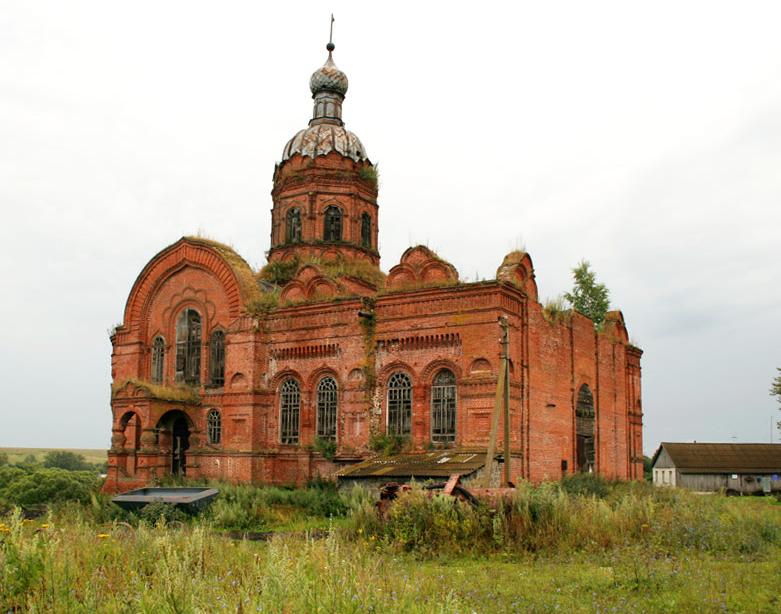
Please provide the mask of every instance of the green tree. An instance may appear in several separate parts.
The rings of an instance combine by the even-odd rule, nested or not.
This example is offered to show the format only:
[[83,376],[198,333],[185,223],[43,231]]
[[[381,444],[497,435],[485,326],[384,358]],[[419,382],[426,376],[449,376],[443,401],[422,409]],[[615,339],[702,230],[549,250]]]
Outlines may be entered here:
[[576,311],[588,317],[593,321],[596,328],[600,328],[604,320],[609,307],[609,291],[605,285],[596,281],[596,275],[590,268],[590,262],[583,260],[572,270],[574,283],[573,290],[564,294],[565,299],[569,302]]
[[0,453],[0,467],[7,466],[9,463],[9,458],[7,453],[1,452]]
[[[779,410],[781,410],[781,368],[777,368],[779,373],[772,382],[770,392],[771,396],[775,396],[779,404]],[[781,420],[777,423],[777,427],[781,432]]]
[[61,450],[55,450],[47,453],[44,458],[42,465],[48,468],[58,468],[70,471],[84,471],[94,469],[93,466],[86,462],[83,456],[69,451]]

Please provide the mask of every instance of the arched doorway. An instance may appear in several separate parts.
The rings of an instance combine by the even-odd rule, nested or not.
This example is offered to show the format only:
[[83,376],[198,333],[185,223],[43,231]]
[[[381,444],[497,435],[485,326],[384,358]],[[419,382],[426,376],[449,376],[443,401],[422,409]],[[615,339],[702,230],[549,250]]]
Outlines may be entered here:
[[124,468],[125,474],[131,477],[136,475],[137,467],[137,454],[140,447],[141,423],[139,416],[134,411],[128,411],[120,419],[119,427],[123,437],[120,440],[125,453],[124,464]]
[[187,452],[189,448],[192,423],[186,413],[180,410],[171,410],[163,415],[158,422],[156,430],[157,430],[161,452],[165,451],[169,454],[170,468],[171,475],[186,476],[187,464]]

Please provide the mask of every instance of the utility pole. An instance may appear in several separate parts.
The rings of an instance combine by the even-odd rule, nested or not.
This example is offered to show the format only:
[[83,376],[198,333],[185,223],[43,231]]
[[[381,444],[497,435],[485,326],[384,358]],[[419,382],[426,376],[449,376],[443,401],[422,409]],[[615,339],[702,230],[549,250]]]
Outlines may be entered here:
[[504,372],[503,391],[504,437],[504,486],[508,487],[511,481],[510,430],[509,391],[509,325],[506,316],[502,316],[499,321],[502,329],[502,368]]

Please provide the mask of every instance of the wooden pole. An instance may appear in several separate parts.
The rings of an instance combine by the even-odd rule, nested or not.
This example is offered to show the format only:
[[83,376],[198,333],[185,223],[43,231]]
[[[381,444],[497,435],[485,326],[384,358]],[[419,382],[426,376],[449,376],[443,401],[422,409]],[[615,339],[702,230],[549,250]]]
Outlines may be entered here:
[[509,486],[511,482],[510,430],[509,392],[509,325],[506,316],[499,319],[502,330],[502,365],[504,377],[503,380],[503,389],[504,439],[504,486]]
[[498,371],[498,377],[494,407],[485,464],[485,472],[484,485],[486,488],[490,487],[491,473],[494,458],[495,454],[499,423],[499,417],[503,400],[505,372],[502,364]]

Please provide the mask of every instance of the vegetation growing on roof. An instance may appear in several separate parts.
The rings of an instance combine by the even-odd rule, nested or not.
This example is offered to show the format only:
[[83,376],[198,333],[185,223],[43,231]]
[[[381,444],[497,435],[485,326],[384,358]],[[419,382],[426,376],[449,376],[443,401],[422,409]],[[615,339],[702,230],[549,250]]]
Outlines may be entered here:
[[307,265],[312,265],[320,269],[324,276],[336,282],[341,277],[352,277],[378,288],[384,287],[385,274],[375,265],[368,261],[341,257],[326,260],[315,257],[309,257],[303,258],[295,257],[289,260],[269,262],[258,274],[260,279],[282,286],[292,280],[300,269]]
[[502,266],[506,265],[517,264],[521,263],[527,254],[526,249],[517,249],[512,251],[505,255],[502,262]]
[[218,252],[223,259],[227,262],[233,271],[241,288],[243,297],[247,303],[257,298],[260,293],[256,279],[251,267],[231,246],[203,236],[186,236],[185,239],[193,243],[200,244],[211,248]]
[[570,303],[575,310],[591,319],[594,323],[595,328],[601,329],[610,305],[609,296],[609,291],[604,284],[596,282],[596,273],[590,269],[590,263],[583,259],[572,271],[574,283],[573,290],[564,294],[564,298]]
[[201,400],[197,389],[191,387],[181,386],[165,386],[156,384],[137,378],[127,378],[112,384],[112,399],[122,389],[128,384],[132,384],[149,392],[152,397],[162,400],[195,404],[200,404]]
[[246,306],[249,313],[254,316],[263,316],[279,306],[280,294],[280,289],[277,288],[267,292],[261,292],[258,297],[248,302]]
[[563,297],[559,296],[557,297],[547,299],[543,306],[542,311],[543,318],[550,324],[558,324],[562,323],[567,324],[571,321],[572,311],[568,306]]
[[369,165],[367,166],[363,166],[359,169],[358,174],[361,179],[370,183],[376,187],[379,182],[379,172],[378,165],[373,166]]

